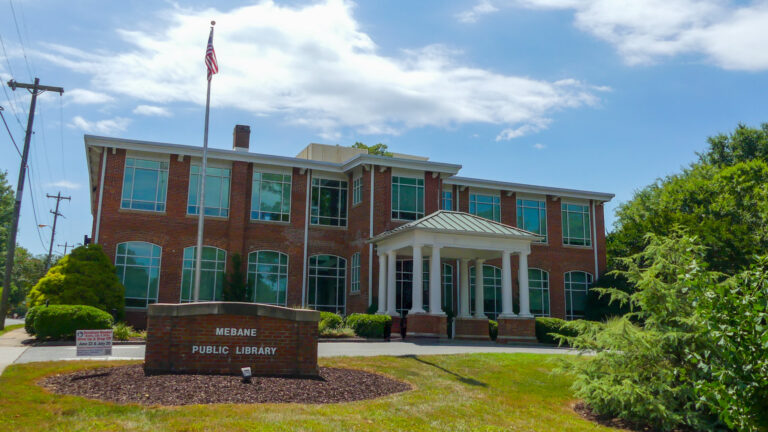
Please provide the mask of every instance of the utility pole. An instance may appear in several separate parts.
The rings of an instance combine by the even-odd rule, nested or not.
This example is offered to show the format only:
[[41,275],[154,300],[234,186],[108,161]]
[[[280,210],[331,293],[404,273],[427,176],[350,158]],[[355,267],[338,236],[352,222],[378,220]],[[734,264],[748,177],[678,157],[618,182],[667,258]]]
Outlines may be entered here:
[[44,86],[39,84],[39,78],[35,78],[34,83],[32,84],[19,83],[13,80],[8,81],[8,87],[14,91],[18,88],[27,89],[31,94],[31,103],[28,116],[28,120],[16,192],[13,216],[9,234],[4,277],[2,296],[0,299],[0,330],[5,329],[5,319],[8,309],[8,299],[10,290],[13,266],[14,262],[16,241],[26,170],[33,125],[37,96],[46,91],[54,91],[63,94],[64,90],[60,87]]
[[48,198],[56,198],[56,210],[51,212],[54,216],[51,238],[49,248],[49,252],[46,261],[45,270],[46,268],[46,272],[50,267],[51,260],[55,237],[56,227],[57,223],[57,219],[59,216],[63,216],[59,211],[59,205],[61,200],[71,200],[71,197],[67,197],[61,196],[60,192],[55,196],[48,194],[47,195]]
[[70,244],[67,242],[64,243],[66,244],[58,244],[59,247],[64,247],[64,255],[68,254],[67,253],[68,248],[71,248],[77,245]]

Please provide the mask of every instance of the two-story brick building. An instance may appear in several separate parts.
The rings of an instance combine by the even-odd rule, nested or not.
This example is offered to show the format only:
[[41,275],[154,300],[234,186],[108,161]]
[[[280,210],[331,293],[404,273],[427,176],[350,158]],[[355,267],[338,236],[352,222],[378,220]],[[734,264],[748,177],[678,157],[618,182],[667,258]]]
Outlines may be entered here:
[[[405,310],[412,316],[443,316],[443,310],[465,319],[547,316],[572,319],[583,315],[587,285],[605,269],[605,238],[603,204],[613,198],[611,194],[457,177],[461,166],[409,155],[379,156],[354,148],[312,144],[294,158],[249,152],[249,127],[235,126],[232,150],[209,149],[206,178],[204,243],[200,300],[220,300],[225,274],[231,270],[233,255],[239,255],[255,302],[307,307],[345,314],[370,310],[398,315]],[[116,266],[119,278],[126,288],[126,311],[130,321],[142,328],[147,304],[191,301],[194,273],[202,147],[85,135],[91,192],[94,242],[100,244]]]

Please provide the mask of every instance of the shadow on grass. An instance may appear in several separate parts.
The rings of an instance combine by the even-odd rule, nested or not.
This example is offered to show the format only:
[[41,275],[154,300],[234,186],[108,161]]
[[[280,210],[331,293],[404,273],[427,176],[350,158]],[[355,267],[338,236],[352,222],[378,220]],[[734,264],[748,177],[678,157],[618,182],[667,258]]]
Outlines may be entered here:
[[489,387],[486,383],[470,378],[460,375],[439,365],[425,360],[415,355],[404,355],[399,357],[405,358],[412,359],[416,361],[435,368],[438,369],[455,377],[462,383],[474,386],[483,387]]

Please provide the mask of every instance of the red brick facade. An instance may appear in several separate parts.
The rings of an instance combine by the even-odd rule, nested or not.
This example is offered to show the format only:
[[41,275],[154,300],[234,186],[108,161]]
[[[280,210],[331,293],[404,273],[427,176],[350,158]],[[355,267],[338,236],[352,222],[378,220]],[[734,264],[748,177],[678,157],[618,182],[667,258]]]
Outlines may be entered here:
[[498,321],[498,328],[497,343],[534,343],[537,341],[535,333],[535,320],[532,318],[500,318]]
[[[101,215],[97,237],[96,232],[101,161],[103,153],[99,153],[98,163],[91,159],[94,226],[93,236],[114,263],[117,244],[130,241],[145,241],[162,247],[158,303],[175,303],[180,301],[183,249],[196,244],[197,217],[186,214],[191,162],[190,156],[175,153],[171,147],[163,157],[169,162],[166,208],[164,212],[141,211],[121,209],[121,198],[126,155],[133,150],[105,147],[106,165]],[[346,227],[333,227],[308,224],[306,257],[321,254],[335,255],[346,259],[346,313],[365,312],[378,295],[378,257],[366,240],[373,236],[402,225],[403,221],[391,220],[391,181],[393,167],[381,165],[366,164],[345,172],[348,186],[348,222]],[[323,176],[324,172],[300,167],[297,158],[297,166],[291,169],[292,177],[290,222],[255,221],[250,219],[252,178],[255,163],[236,160],[231,161],[231,176],[229,214],[228,218],[206,217],[204,244],[227,250],[227,270],[231,271],[231,256],[236,253],[243,257],[244,268],[249,253],[261,250],[277,251],[288,255],[287,306],[302,306],[306,267],[304,245],[308,180],[313,176]],[[571,247],[562,245],[561,218],[561,196],[547,195],[548,244],[532,244],[528,266],[549,272],[550,314],[555,317],[565,318],[564,272],[582,271],[595,275],[595,252],[592,247]],[[452,176],[424,169],[422,173],[424,180],[424,203],[425,215],[440,209],[442,189],[452,190],[454,202],[460,211],[468,211],[470,187],[446,183]],[[597,249],[598,274],[605,269],[605,243],[603,207],[599,200],[596,205],[594,242]],[[516,192],[500,191],[502,223],[516,225]],[[351,292],[351,255],[360,252],[360,292]],[[146,310],[129,309],[126,314],[130,322],[140,328],[145,326]],[[362,178],[362,201],[356,205],[352,203],[353,178]],[[458,267],[455,260],[443,260],[454,267],[452,307],[457,308]],[[517,256],[511,258],[515,304],[518,296],[517,269]],[[373,232],[370,232],[371,210],[371,175],[374,179]],[[485,263],[501,267],[500,259]],[[580,200],[586,204],[591,204],[590,200]]]

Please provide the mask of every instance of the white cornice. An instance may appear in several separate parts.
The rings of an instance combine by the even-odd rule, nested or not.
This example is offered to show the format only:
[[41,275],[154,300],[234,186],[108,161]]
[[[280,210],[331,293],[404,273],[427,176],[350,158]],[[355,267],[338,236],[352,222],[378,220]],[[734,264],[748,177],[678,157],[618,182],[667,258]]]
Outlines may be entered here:
[[494,189],[522,193],[550,195],[573,198],[588,199],[606,202],[614,198],[614,194],[608,193],[558,188],[525,184],[461,177],[454,176],[444,180],[442,184],[477,188]]

